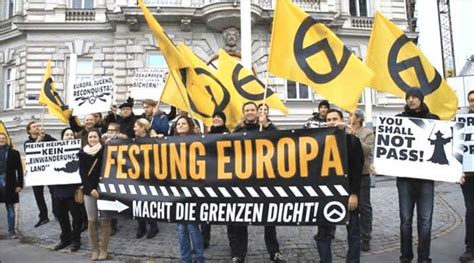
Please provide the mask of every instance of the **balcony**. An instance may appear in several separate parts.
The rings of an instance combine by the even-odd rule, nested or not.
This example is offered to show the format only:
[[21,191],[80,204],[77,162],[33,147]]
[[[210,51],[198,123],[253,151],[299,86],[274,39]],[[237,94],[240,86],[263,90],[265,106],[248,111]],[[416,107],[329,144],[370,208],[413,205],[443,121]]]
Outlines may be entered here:
[[372,27],[373,21],[373,17],[351,17],[350,24],[351,27],[357,29],[371,29]]
[[12,29],[12,21],[11,19],[7,19],[9,20],[0,21],[0,34],[8,31],[11,29]]
[[[232,3],[233,6],[238,6],[241,0],[144,0],[144,2],[147,6],[158,7],[180,7],[197,8],[204,7],[208,5],[223,3]],[[320,0],[294,0],[293,2],[308,11],[320,11]],[[251,0],[252,4],[256,5],[264,9],[272,10],[275,6],[275,0]],[[136,1],[132,0],[127,3],[130,5],[136,4]]]
[[69,9],[71,10],[66,10],[66,21],[69,22],[93,22],[97,19],[95,19],[96,13],[94,10],[80,9]]

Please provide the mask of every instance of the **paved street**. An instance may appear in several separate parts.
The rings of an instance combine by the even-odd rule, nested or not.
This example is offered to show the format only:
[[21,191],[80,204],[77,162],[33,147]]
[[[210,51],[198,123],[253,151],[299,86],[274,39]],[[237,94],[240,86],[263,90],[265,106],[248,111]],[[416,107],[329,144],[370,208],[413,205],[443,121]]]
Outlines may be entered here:
[[[83,247],[78,253],[60,252],[53,252],[49,250],[57,243],[59,235],[59,225],[50,214],[51,222],[38,228],[32,228],[37,219],[37,210],[33,194],[31,189],[25,189],[22,193],[20,211],[20,230],[23,236],[20,242],[16,240],[6,240],[6,215],[4,209],[0,209],[0,262],[60,262],[64,261],[73,262],[85,262],[89,253],[89,243],[86,233],[82,233]],[[436,190],[433,229],[432,257],[434,262],[457,262],[457,258],[463,253],[464,227],[463,221],[464,207],[462,194],[458,185],[445,183],[437,183]],[[376,188],[372,188],[372,200],[374,212],[374,227],[372,245],[372,250],[368,253],[362,253],[362,262],[398,262],[399,237],[398,199],[394,179],[387,177],[377,178]],[[153,260],[159,262],[178,262],[178,248],[176,235],[175,224],[160,223],[160,233],[153,239],[135,239],[136,222],[120,218],[119,223],[119,231],[111,240],[110,251],[115,261]],[[318,256],[312,236],[316,233],[316,227],[277,227],[281,250],[291,262],[317,262]],[[212,230],[211,247],[205,251],[208,262],[229,262],[230,251],[224,226],[214,226]],[[248,262],[269,262],[263,239],[263,227],[253,226],[249,228],[249,245]],[[346,251],[345,236],[345,226],[339,226],[334,243],[334,255],[338,262],[342,262]]]

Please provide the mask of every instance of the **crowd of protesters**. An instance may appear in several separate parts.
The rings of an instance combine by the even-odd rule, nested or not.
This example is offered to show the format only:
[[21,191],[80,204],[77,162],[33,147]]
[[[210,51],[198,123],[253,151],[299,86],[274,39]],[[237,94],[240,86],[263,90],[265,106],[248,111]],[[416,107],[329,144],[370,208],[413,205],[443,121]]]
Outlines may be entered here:
[[[185,111],[178,112],[173,106],[168,114],[162,111],[153,99],[143,100],[143,115],[134,115],[134,100],[130,98],[118,107],[114,106],[104,119],[100,113],[86,115],[82,125],[76,116],[71,117],[69,127],[62,130],[60,136],[61,140],[82,139],[82,148],[78,155],[81,184],[75,184],[48,186],[52,199],[52,211],[60,226],[61,232],[54,250],[58,250],[70,247],[71,253],[81,248],[81,232],[88,230],[92,251],[91,260],[104,260],[108,258],[108,244],[111,236],[118,230],[117,220],[98,210],[97,203],[99,196],[98,186],[101,174],[102,153],[105,145],[115,140],[130,139],[138,141],[153,138],[159,140],[167,136],[185,136],[203,133],[220,134],[230,133],[226,122],[227,116],[222,112],[215,112],[212,117],[212,126],[207,129]],[[349,122],[345,121],[342,112],[336,109],[332,109],[328,101],[324,100],[319,103],[318,111],[304,123],[304,128],[336,127],[347,131],[349,198],[348,202],[349,220],[347,227],[347,262],[360,262],[360,251],[371,251],[370,243],[372,235],[372,208],[370,200],[370,175],[375,173],[373,165],[374,132],[364,125],[365,115],[363,111],[359,110],[349,114]],[[397,178],[397,187],[399,195],[400,222],[400,262],[411,262],[414,258],[412,236],[412,222],[415,206],[417,210],[418,234],[418,262],[431,262],[430,253],[431,230],[434,201],[434,182],[430,180],[403,178]],[[19,201],[19,194],[23,187],[23,166],[19,152],[7,144],[7,135],[0,132],[0,201],[6,204],[8,229],[11,238],[17,238],[14,207]],[[210,246],[211,224],[178,223],[176,228],[182,262],[205,262],[204,250]],[[243,120],[234,128],[233,133],[256,131],[266,132],[279,129],[270,120],[268,107],[263,104],[257,105],[253,102],[246,102],[242,108]],[[461,180],[466,207],[466,252],[460,257],[461,261],[474,260],[474,180],[470,173],[466,173]],[[229,224],[227,230],[232,262],[244,262],[247,253],[248,239],[248,226]],[[419,89],[411,89],[406,94],[406,103],[404,111],[397,116],[436,119],[440,119],[430,112],[424,101],[424,97]],[[319,225],[317,233],[314,237],[321,262],[332,262],[331,242],[335,235],[336,225]],[[264,226],[264,240],[271,262],[286,262],[284,255],[280,252],[276,226]],[[39,227],[49,222],[47,205],[44,196],[44,186],[32,186],[39,213],[38,221],[34,226]],[[34,120],[27,125],[26,130],[29,137],[25,144],[34,142],[55,141],[54,137],[44,131]],[[157,221],[140,219],[137,228],[136,238],[154,238],[159,232]],[[469,109],[468,113],[474,113],[474,90],[468,94]],[[78,200],[78,192],[84,193],[84,200]]]

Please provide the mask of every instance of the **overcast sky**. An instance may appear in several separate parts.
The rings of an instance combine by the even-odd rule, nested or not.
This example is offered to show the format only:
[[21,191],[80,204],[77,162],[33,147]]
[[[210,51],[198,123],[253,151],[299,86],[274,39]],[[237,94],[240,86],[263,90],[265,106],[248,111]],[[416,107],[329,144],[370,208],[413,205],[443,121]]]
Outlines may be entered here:
[[[474,0],[451,0],[451,15],[453,35],[453,39],[456,67],[457,73],[459,73],[465,64],[468,57],[474,54]],[[420,33],[419,44],[420,48],[430,61],[437,68],[440,73],[442,72],[442,60],[440,38],[438,23],[437,6],[437,0],[417,0],[418,24],[418,29]]]

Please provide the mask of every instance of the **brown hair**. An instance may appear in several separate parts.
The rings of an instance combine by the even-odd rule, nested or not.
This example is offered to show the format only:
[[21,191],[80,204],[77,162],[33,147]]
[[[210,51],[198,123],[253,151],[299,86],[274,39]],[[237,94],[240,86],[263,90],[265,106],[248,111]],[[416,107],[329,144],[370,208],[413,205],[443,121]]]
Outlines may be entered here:
[[143,99],[143,104],[150,105],[148,106],[156,107],[157,103],[155,100],[151,99],[145,99],[144,101]]
[[180,116],[176,121],[176,125],[174,130],[174,134],[179,135],[177,129],[177,125],[179,120],[181,119],[185,119],[188,124],[189,128],[188,132],[184,135],[193,135],[195,134],[194,129],[194,123],[192,119],[186,116]]
[[26,129],[27,132],[30,136],[30,132],[31,126],[32,125],[36,123],[36,121],[31,121],[27,124]]

